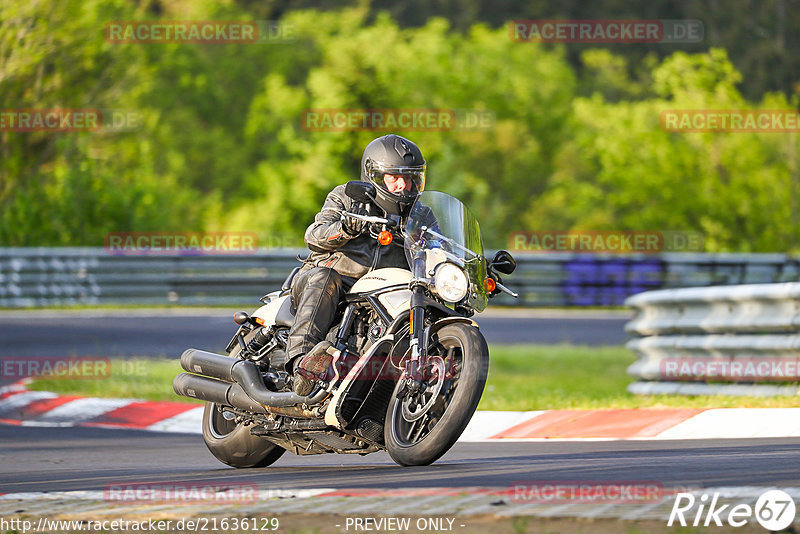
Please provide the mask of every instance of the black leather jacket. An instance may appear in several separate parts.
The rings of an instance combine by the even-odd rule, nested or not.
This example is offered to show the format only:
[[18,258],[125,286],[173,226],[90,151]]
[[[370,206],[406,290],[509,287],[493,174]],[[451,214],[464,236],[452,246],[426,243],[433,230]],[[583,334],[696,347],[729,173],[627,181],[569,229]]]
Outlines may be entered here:
[[[317,266],[330,267],[343,276],[359,278],[368,272],[370,268],[397,267],[405,269],[409,268],[403,247],[403,241],[398,235],[390,245],[383,246],[367,232],[355,237],[351,236],[344,231],[341,224],[341,212],[350,210],[354,201],[345,194],[345,184],[335,187],[327,196],[322,208],[305,232],[305,241],[311,252],[304,262],[303,271]],[[370,215],[384,216],[382,210],[369,203],[366,208]]]

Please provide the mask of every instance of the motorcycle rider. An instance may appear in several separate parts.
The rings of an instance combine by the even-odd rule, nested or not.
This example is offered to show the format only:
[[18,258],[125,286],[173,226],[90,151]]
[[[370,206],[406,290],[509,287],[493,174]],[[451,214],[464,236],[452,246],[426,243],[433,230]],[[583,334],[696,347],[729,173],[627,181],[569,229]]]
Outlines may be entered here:
[[330,364],[332,358],[327,350],[331,345],[325,339],[335,317],[339,301],[358,279],[372,269],[388,267],[409,268],[401,239],[394,239],[390,245],[381,245],[369,231],[369,224],[352,217],[344,217],[341,213],[346,212],[387,217],[401,225],[425,185],[426,162],[416,144],[393,133],[373,140],[364,150],[361,162],[361,181],[374,183],[376,195],[374,201],[363,205],[345,195],[345,185],[338,185],[328,194],[322,208],[305,233],[305,241],[311,252],[293,281],[291,288],[291,302],[296,311],[293,325],[289,332],[286,369],[294,373],[293,390],[300,395],[308,395],[313,389],[314,381],[322,377]]

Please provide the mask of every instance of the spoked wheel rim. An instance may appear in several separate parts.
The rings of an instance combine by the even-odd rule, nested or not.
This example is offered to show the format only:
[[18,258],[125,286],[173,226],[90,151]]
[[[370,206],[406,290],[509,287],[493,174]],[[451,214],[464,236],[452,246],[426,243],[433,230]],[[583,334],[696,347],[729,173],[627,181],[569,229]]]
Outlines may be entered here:
[[208,428],[211,435],[217,439],[221,439],[233,432],[236,428],[237,425],[233,419],[227,419],[214,403],[209,403],[211,404],[208,417]]
[[448,338],[430,346],[423,377],[424,389],[415,395],[407,395],[394,404],[392,431],[394,440],[402,447],[410,447],[424,440],[431,432],[444,415],[452,400],[458,385],[462,366],[464,349],[460,340],[456,338]]

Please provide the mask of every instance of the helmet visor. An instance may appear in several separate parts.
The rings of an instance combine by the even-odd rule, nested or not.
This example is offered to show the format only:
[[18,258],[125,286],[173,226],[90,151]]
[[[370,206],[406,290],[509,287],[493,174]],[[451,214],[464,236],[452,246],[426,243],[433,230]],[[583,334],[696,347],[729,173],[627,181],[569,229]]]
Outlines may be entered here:
[[368,176],[373,183],[385,191],[399,197],[404,197],[412,195],[416,196],[424,190],[425,183],[426,165],[404,166],[384,165],[376,162],[372,162],[368,167]]

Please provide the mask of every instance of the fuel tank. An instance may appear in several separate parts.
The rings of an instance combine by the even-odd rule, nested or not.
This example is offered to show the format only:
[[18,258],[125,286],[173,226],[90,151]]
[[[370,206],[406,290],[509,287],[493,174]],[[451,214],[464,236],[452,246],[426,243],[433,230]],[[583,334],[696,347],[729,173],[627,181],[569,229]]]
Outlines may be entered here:
[[375,270],[368,273],[355,282],[348,293],[365,293],[391,286],[402,285],[402,287],[390,292],[380,294],[377,298],[393,318],[410,307],[411,292],[408,288],[408,284],[412,278],[412,274],[409,270],[390,267]]

